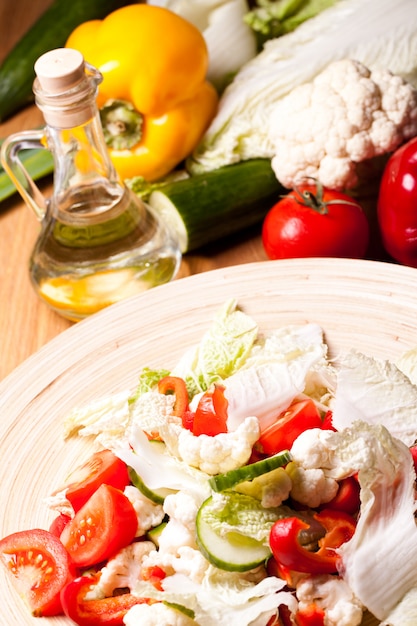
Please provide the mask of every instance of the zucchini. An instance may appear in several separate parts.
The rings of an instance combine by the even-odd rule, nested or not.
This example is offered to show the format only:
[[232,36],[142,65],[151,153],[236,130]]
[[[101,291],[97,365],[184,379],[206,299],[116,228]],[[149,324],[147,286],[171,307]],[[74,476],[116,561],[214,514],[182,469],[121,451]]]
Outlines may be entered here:
[[55,0],[38,19],[26,32],[6,57],[0,66],[0,122],[33,100],[32,86],[35,77],[34,64],[40,55],[52,49],[64,46],[69,36],[78,25],[86,21],[94,19],[101,19],[113,11],[125,5],[132,4],[134,0],[70,0]]
[[287,190],[278,182],[268,159],[254,159],[230,165],[202,174],[197,174],[186,179],[168,183],[151,192],[147,202],[156,212],[162,215],[167,222],[171,224],[178,234],[182,253],[191,251],[248,227],[261,222],[269,210]]
[[289,450],[285,450],[275,455],[242,467],[235,470],[231,470],[225,473],[214,476],[209,480],[210,485],[213,490],[217,492],[222,492],[232,488],[241,483],[252,480],[264,474],[269,473],[285,465],[291,461],[291,456]]
[[[51,152],[46,149],[29,149],[22,151],[19,157],[24,165],[30,176],[33,180],[37,180],[53,172],[54,168],[54,162]],[[13,195],[17,191],[15,186],[9,176],[0,165],[0,202]],[[0,147],[3,142],[3,140],[0,140]]]

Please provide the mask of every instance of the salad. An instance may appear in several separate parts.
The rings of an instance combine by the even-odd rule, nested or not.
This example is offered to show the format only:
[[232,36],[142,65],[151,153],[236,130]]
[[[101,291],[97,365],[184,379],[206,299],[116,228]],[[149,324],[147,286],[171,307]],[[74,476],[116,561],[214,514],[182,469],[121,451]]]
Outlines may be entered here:
[[70,475],[65,485],[44,500],[57,514],[50,528],[21,531],[0,539],[0,558],[34,616],[65,615],[80,626],[218,626],[219,622],[237,626],[356,626],[365,623],[408,626],[417,623],[417,531],[415,523],[415,408],[417,404],[416,353],[412,350],[394,364],[353,351],[330,361],[323,330],[315,323],[282,327],[264,337],[255,320],[239,309],[235,300],[226,302],[197,346],[190,347],[172,370],[143,368],[136,387],[73,410],[62,424],[66,437],[91,437],[94,441],[91,458]]

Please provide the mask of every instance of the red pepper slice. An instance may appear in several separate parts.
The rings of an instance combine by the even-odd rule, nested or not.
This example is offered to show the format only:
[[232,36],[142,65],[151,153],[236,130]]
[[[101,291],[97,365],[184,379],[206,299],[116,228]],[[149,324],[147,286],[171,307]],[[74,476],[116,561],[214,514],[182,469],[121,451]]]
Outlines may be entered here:
[[295,618],[297,626],[324,626],[324,622],[325,614],[324,610],[320,608],[314,603],[307,608],[297,612]]
[[91,586],[98,582],[98,576],[82,576],[75,579],[67,585],[61,592],[61,600],[63,609],[66,616],[72,620],[79,626],[123,626],[123,619],[129,609],[136,604],[150,602],[145,598],[139,598],[129,593],[95,600],[86,600],[85,597]]
[[173,414],[182,419],[188,407],[189,399],[185,381],[181,377],[167,376],[158,381],[158,392],[164,394],[175,394],[175,401],[173,409]]
[[339,483],[339,488],[334,498],[324,506],[327,508],[343,511],[352,515],[356,514],[360,507],[360,487],[357,476],[352,476],[342,479]]
[[211,388],[204,393],[199,402],[194,415],[192,430],[193,434],[197,436],[204,434],[210,436],[214,436],[218,434],[227,432],[227,412],[228,402],[224,395],[225,387],[215,383]]
[[341,511],[326,510],[314,515],[327,532],[319,542],[319,550],[315,552],[309,551],[300,544],[298,538],[300,531],[309,527],[307,523],[296,517],[283,518],[274,523],[270,535],[270,545],[272,553],[275,559],[284,566],[295,571],[313,574],[331,574],[337,572],[339,557],[335,550],[352,537],[355,531],[356,525],[355,520],[348,514]]

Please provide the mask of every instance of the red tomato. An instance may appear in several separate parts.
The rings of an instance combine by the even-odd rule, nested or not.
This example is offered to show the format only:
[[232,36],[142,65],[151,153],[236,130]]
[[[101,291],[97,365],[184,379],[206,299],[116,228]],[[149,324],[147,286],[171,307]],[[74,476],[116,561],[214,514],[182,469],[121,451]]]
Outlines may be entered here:
[[91,576],[82,576],[74,580],[64,587],[61,593],[61,599],[62,605],[65,615],[75,622],[79,626],[123,626],[123,619],[129,609],[136,604],[147,602],[147,600],[137,597],[129,593],[101,599],[86,600],[85,597],[91,586],[97,583],[97,577]]
[[192,433],[197,436],[204,434],[211,436],[227,432],[227,411],[228,403],[224,395],[224,386],[215,384],[211,389],[204,393],[199,402],[193,418]]
[[0,540],[0,558],[10,575],[18,591],[25,599],[34,617],[58,615],[62,613],[60,598],[60,591],[69,581],[72,577],[72,565],[68,554],[59,539],[47,531],[40,529],[36,529],[14,533]]
[[108,484],[118,489],[122,490],[130,483],[126,464],[112,453],[110,450],[104,450],[96,453],[85,463],[73,471],[69,476],[65,485],[67,498],[71,504],[75,512],[79,510],[88,500],[101,484]]
[[74,517],[65,527],[61,535],[61,541],[69,553],[74,563],[79,567],[91,566],[105,560],[117,551],[131,543],[136,533],[138,522],[134,508],[123,492],[111,486],[103,484],[94,493],[84,506],[76,513]]
[[386,250],[396,261],[417,268],[417,136],[394,152],[386,164],[381,180],[378,199],[377,213],[383,244]]
[[306,185],[301,185],[275,204],[265,217],[262,230],[262,240],[265,251],[270,259],[279,259],[301,257],[334,257],[363,258],[367,251],[369,240],[369,226],[367,218],[361,207],[351,197],[340,192],[326,189],[318,185]]
[[61,535],[64,528],[71,519],[71,517],[67,515],[60,513],[52,522],[49,528],[49,532],[56,536],[56,537],[60,538]]
[[313,428],[322,428],[322,422],[320,414],[316,406],[312,400],[309,399],[293,403],[282,415],[278,416],[276,421],[264,430],[255,446],[256,450],[270,456],[286,449],[290,449],[296,438],[304,431]]

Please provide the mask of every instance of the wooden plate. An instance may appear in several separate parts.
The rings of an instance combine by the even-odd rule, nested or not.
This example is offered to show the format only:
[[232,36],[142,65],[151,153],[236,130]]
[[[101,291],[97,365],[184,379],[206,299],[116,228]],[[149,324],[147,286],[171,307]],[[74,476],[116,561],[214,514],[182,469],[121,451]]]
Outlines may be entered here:
[[[62,420],[71,409],[104,395],[134,386],[142,366],[170,368],[187,348],[198,341],[221,305],[229,298],[236,298],[243,309],[257,320],[262,330],[268,330],[291,323],[317,322],[323,327],[332,354],[355,348],[377,357],[392,358],[417,344],[417,271],[406,267],[370,261],[323,259],[297,259],[288,261],[262,262],[221,269],[178,280],[117,304],[67,330],[22,364],[0,384],[0,453],[2,473],[0,483],[0,536],[24,529],[38,527],[47,528],[53,516],[41,501],[62,483],[71,468],[88,457],[92,444],[83,440],[63,441]],[[63,618],[33,619],[1,570],[0,587],[2,621],[9,626],[69,625],[69,620]]]

